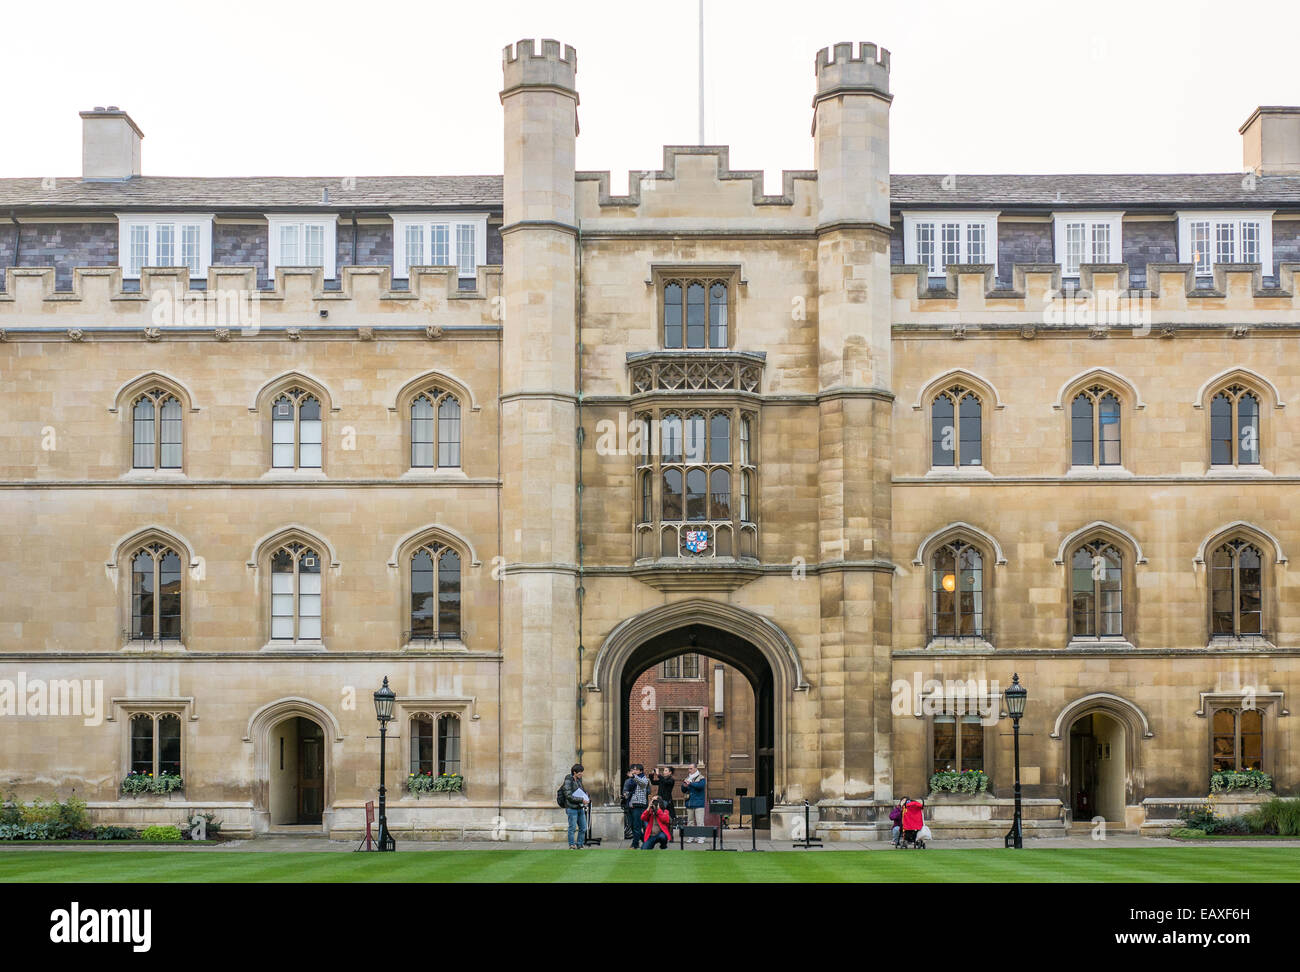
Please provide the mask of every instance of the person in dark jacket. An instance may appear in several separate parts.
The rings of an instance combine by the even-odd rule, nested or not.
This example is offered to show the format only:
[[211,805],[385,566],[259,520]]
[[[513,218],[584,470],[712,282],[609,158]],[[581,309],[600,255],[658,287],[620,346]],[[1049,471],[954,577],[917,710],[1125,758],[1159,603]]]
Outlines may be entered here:
[[570,774],[565,777],[562,786],[562,793],[565,799],[567,822],[568,845],[570,849],[579,849],[585,846],[586,823],[585,812],[590,802],[589,798],[582,786],[581,781],[585,766],[576,762],[571,768]]
[[653,850],[657,844],[662,849],[667,849],[671,838],[671,817],[662,800],[656,796],[651,801],[648,808],[641,814],[641,819],[645,825],[642,849]]
[[902,825],[903,807],[908,801],[908,797],[903,797],[896,801],[889,814],[889,818],[892,824],[891,837],[893,843],[896,848],[900,845],[902,834]]
[[657,794],[664,808],[671,814],[673,806],[673,801],[675,793],[676,781],[672,767],[664,765],[659,767],[650,774],[650,782],[657,787]]
[[649,781],[641,764],[632,764],[623,787],[627,808],[627,819],[632,829],[631,848],[638,849],[641,845],[642,826],[640,822],[642,812],[647,809],[648,801]]

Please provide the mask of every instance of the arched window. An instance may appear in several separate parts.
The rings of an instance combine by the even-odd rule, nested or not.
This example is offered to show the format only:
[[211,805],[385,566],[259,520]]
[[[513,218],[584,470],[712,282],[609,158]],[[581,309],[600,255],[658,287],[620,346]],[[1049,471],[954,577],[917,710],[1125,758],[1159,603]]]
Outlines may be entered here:
[[438,775],[461,775],[460,719],[455,714],[442,714],[438,720]]
[[683,519],[683,513],[682,472],[677,469],[668,469],[663,472],[662,493],[663,521],[679,521]]
[[739,461],[742,466],[752,465],[751,452],[751,421],[747,415],[741,417],[739,431]]
[[686,520],[691,521],[702,521],[707,519],[706,493],[707,489],[707,475],[704,469],[698,468],[691,468],[686,475],[686,489],[685,498]]
[[461,410],[459,401],[454,395],[435,387],[419,392],[411,402],[411,468],[458,468],[461,464]]
[[272,468],[291,469],[320,469],[322,465],[322,412],[320,400],[302,387],[293,387],[278,395],[272,403]]
[[748,522],[752,521],[751,509],[751,492],[752,486],[751,473],[745,470],[741,475],[740,508],[739,512],[742,522]]
[[723,411],[711,415],[709,422],[709,462],[714,463],[730,463],[730,434],[731,424],[729,415]]
[[1214,711],[1212,718],[1212,768],[1214,772],[1262,770],[1264,762],[1263,743],[1263,712],[1257,708],[1241,709],[1221,708]]
[[1123,560],[1120,549],[1101,539],[1078,546],[1071,557],[1071,636],[1077,639],[1121,638],[1124,634],[1123,593]]
[[409,641],[461,639],[461,560],[458,551],[432,541],[419,547],[411,555],[410,607],[409,618]]
[[1234,384],[1218,392],[1211,401],[1211,464],[1224,466],[1259,465],[1260,459],[1261,410],[1258,396],[1243,385]]
[[663,282],[662,297],[663,314],[662,325],[662,341],[664,349],[726,349],[729,345],[729,285],[724,280],[673,279]]
[[684,435],[684,453],[685,461],[695,463],[705,462],[707,445],[705,416],[699,413],[693,413],[687,417]]
[[181,775],[181,720],[178,714],[169,712],[157,714],[141,712],[131,715],[129,737],[129,772],[156,777]]
[[664,462],[681,462],[683,457],[682,426],[681,416],[674,413],[668,413],[661,420],[661,446]]
[[1092,386],[1077,393],[1071,404],[1071,463],[1076,466],[1117,466],[1121,464],[1121,402],[1116,394],[1101,386]]
[[180,641],[182,636],[181,558],[174,550],[161,543],[155,542],[138,549],[131,559],[130,639],[134,641]]
[[931,572],[930,607],[931,637],[970,637],[981,638],[985,636],[985,618],[983,556],[977,548],[963,541],[953,541],[938,548],[933,555]]
[[142,394],[136,399],[132,409],[133,469],[182,469],[183,408],[175,394],[160,388],[154,388]]
[[954,386],[939,393],[933,401],[931,409],[932,465],[938,467],[982,466],[982,404],[976,393],[961,386]]
[[642,472],[640,476],[641,492],[640,515],[640,522],[644,523],[653,522],[653,484],[652,473],[648,470]]
[[1211,606],[1211,633],[1213,637],[1259,636],[1263,634],[1263,560],[1260,549],[1244,539],[1233,539],[1217,547],[1212,554],[1210,570]]
[[710,487],[709,518],[716,520],[731,518],[731,480],[730,471],[725,468],[714,468],[710,474]]
[[292,542],[278,549],[270,558],[271,574],[271,639],[276,642],[319,642],[322,637],[322,583],[321,558],[314,550],[299,542]]

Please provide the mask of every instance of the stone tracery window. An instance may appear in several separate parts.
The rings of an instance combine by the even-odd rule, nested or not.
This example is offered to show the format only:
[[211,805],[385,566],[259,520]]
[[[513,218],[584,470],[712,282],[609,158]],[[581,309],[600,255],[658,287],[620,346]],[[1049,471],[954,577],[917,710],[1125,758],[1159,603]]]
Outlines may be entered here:
[[1211,464],[1217,466],[1260,465],[1261,409],[1259,395],[1242,384],[1232,384],[1218,391],[1210,401],[1211,439]]
[[1122,638],[1125,633],[1123,597],[1124,591],[1123,553],[1117,546],[1104,539],[1099,538],[1076,547],[1071,557],[1071,636],[1076,639]]
[[459,468],[461,464],[461,407],[459,399],[454,393],[438,387],[430,387],[418,393],[410,403],[410,432],[411,454],[410,463],[412,468]]
[[693,278],[670,278],[661,282],[662,304],[662,347],[669,349],[723,349],[729,347],[729,286],[726,280],[706,277]]
[[140,548],[131,556],[130,619],[129,638],[133,641],[180,641],[182,636],[182,559],[172,547],[160,542],[151,542]]
[[1072,401],[1070,410],[1071,426],[1071,465],[1076,466],[1119,466],[1121,462],[1121,399],[1117,393],[1101,385],[1094,385],[1077,392]]
[[279,469],[322,469],[322,410],[320,398],[298,385],[279,393],[272,402],[272,467]]
[[930,611],[930,632],[932,637],[966,637],[983,638],[987,636],[986,621],[984,556],[979,548],[962,540],[955,540],[937,548],[931,559]]
[[132,407],[132,466],[136,469],[182,469],[183,421],[183,407],[177,395],[161,387],[155,387],[137,396]]
[[982,402],[978,392],[961,385],[954,385],[938,393],[931,403],[932,465],[936,467],[982,466]]
[[322,637],[322,601],[323,593],[321,559],[316,551],[302,543],[294,541],[279,548],[270,557],[271,579],[271,640],[276,643],[319,642]]
[[419,546],[410,554],[410,580],[409,641],[449,640],[461,638],[461,556],[457,550],[436,541],[430,541]]
[[1230,638],[1248,636],[1259,636],[1264,633],[1263,618],[1264,561],[1259,547],[1245,539],[1233,539],[1215,548],[1210,560],[1211,636],[1217,638]]

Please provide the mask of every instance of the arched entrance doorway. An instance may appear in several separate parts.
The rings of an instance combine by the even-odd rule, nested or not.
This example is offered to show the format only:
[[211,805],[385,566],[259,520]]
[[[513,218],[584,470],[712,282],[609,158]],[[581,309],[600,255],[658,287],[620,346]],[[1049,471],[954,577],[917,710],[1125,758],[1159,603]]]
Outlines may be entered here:
[[[770,810],[775,800],[774,677],[770,664],[753,644],[736,635],[707,625],[691,625],[667,631],[642,643],[627,659],[620,682],[621,746],[618,765],[621,771],[635,760],[649,767],[662,763],[681,769],[691,763],[703,763],[710,798],[760,796]],[[766,814],[756,822],[759,828],[766,826]],[[742,682],[748,691],[738,692],[736,682]]]
[[1069,731],[1070,767],[1069,773],[1071,804],[1074,819],[1084,821],[1102,817],[1109,823],[1122,825],[1125,819],[1125,799],[1126,761],[1125,728],[1117,719],[1103,712],[1097,711],[1081,717],[1074,722]]
[[1064,707],[1057,716],[1051,737],[1064,743],[1060,797],[1069,820],[1085,823],[1100,816],[1113,826],[1126,826],[1130,808],[1137,808],[1144,798],[1143,757],[1142,742],[1154,735],[1144,712],[1132,702],[1118,695],[1103,692],[1082,696]]
[[323,821],[325,772],[325,739],[322,727],[314,720],[301,716],[290,716],[270,729],[272,754],[269,776],[268,806],[270,826],[322,825]]
[[[698,652],[732,666],[752,685],[755,699],[756,778],[755,789],[767,793],[776,807],[785,800],[789,710],[795,693],[809,689],[798,652],[785,632],[769,619],[734,605],[696,597],[656,607],[624,620],[608,633],[597,654],[588,690],[598,694],[601,716],[600,745],[603,756],[603,795],[607,803],[617,803],[617,792],[627,760],[627,720],[628,694],[638,675],[650,666],[681,653],[694,635]],[[757,756],[764,766],[760,782]]]

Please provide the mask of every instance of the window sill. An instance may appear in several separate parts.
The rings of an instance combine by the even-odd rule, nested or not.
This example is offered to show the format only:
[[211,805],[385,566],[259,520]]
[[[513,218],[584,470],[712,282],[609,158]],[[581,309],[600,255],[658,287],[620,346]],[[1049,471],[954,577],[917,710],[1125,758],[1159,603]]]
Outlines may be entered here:
[[272,640],[258,650],[262,653],[307,654],[319,654],[328,653],[323,641],[278,641]]
[[123,481],[164,482],[171,482],[184,481],[188,479],[187,475],[180,470],[136,469],[132,468],[118,478]]
[[403,480],[413,480],[425,482],[457,482],[467,480],[468,476],[461,467],[432,468],[418,467],[409,469],[399,477]]
[[1208,478],[1243,479],[1268,478],[1273,476],[1273,472],[1260,465],[1241,465],[1237,466],[1219,465],[1212,465],[1206,469],[1204,475]]
[[993,473],[985,467],[980,466],[944,467],[932,467],[926,474],[926,479],[952,479],[956,480],[976,478],[993,478]]
[[1123,650],[1129,651],[1137,650],[1137,646],[1126,639],[1121,637],[1113,638],[1073,638],[1067,643],[1066,649],[1089,649],[1093,650],[1100,649]]
[[468,646],[460,639],[439,639],[426,641],[416,640],[405,643],[400,649],[401,653],[425,655],[459,654],[468,652]]
[[1095,480],[1112,480],[1133,478],[1135,474],[1131,471],[1122,466],[1072,466],[1066,474],[1066,479]]
[[121,647],[121,652],[132,653],[151,653],[155,652],[178,653],[184,653],[189,650],[182,641],[164,640],[131,640],[124,643]]
[[1211,650],[1255,650],[1276,649],[1276,645],[1264,635],[1253,636],[1248,635],[1246,636],[1234,636],[1212,637],[1206,647]]
[[272,468],[263,474],[261,480],[279,480],[288,482],[297,481],[312,481],[329,479],[322,469],[282,469]]
[[927,650],[967,650],[992,652],[996,650],[992,643],[981,637],[973,637],[963,638],[957,637],[937,636],[930,639],[925,646]]

